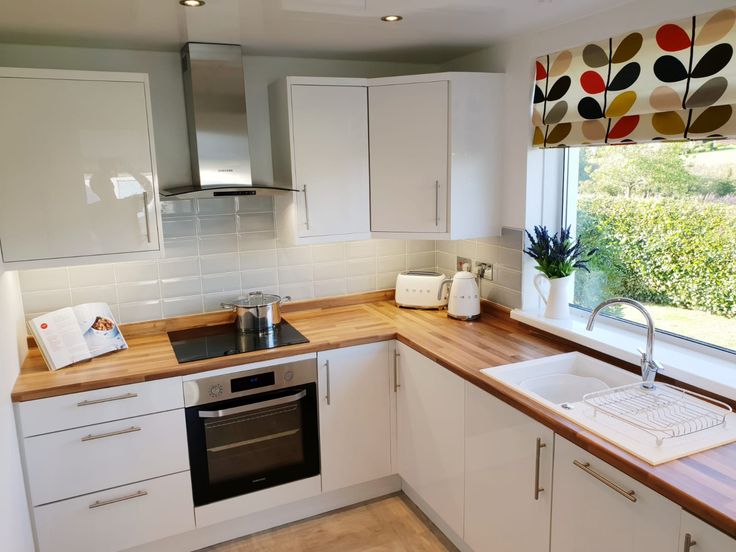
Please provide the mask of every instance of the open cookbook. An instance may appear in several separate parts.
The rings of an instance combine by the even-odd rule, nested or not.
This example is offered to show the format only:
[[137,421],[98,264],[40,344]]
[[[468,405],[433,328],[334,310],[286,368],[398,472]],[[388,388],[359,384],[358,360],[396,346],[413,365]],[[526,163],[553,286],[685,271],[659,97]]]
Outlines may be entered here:
[[102,303],[89,303],[71,307],[63,308],[35,318],[29,321],[30,330],[44,358],[49,369],[53,371],[75,363],[128,347],[111,312],[109,305]]

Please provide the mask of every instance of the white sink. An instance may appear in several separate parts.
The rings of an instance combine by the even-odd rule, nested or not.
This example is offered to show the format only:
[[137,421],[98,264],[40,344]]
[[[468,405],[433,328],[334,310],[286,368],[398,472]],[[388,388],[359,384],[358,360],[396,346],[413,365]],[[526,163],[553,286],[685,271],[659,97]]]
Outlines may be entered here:
[[585,394],[592,392],[633,383],[641,380],[640,376],[580,353],[569,353],[498,367],[482,369],[483,373],[490,378],[500,381],[535,400],[557,409],[563,404],[571,404],[581,401]]

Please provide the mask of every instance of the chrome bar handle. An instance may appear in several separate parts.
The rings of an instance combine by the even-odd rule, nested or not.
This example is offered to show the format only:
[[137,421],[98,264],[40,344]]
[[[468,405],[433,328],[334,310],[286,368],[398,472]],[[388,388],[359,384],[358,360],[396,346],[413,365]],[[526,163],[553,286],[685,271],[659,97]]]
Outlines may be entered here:
[[438,180],[436,180],[435,183],[435,226],[439,226],[439,190],[440,186]]
[[147,241],[149,243],[151,243],[151,233],[148,208],[148,203],[149,193],[144,190],[143,195],[144,213],[146,229]]
[[398,360],[400,356],[399,350],[395,349],[394,352],[394,361],[393,365],[394,379],[394,392],[397,393],[400,387],[398,379],[399,375],[398,370]]
[[79,407],[86,406],[103,403],[133,398],[139,397],[137,393],[125,393],[125,394],[109,397],[99,399],[87,400],[82,401],[76,404]]
[[326,382],[326,392],[325,399],[328,406],[331,404],[331,400],[330,377],[330,365],[329,360],[325,360]]
[[634,490],[628,490],[620,486],[607,478],[590,467],[590,463],[586,462],[581,462],[574,459],[573,464],[607,486],[620,494],[632,502],[637,502],[637,498]]
[[303,184],[302,188],[302,192],[304,195],[305,220],[304,224],[305,224],[306,229],[308,230],[310,229],[309,216],[308,199],[307,190],[307,186]]
[[92,509],[101,507],[141,497],[148,495],[147,491],[140,490],[130,495],[102,501],[98,500],[93,503],[89,505],[89,509]]
[[534,499],[535,501],[539,500],[539,494],[545,490],[543,487],[540,487],[540,472],[541,452],[542,448],[546,448],[546,444],[541,441],[541,438],[537,438],[536,441],[535,471],[534,492]]
[[296,402],[305,397],[307,393],[305,389],[296,394],[284,397],[268,400],[246,405],[215,411],[198,411],[198,418],[218,418],[231,415],[254,411],[275,406]]
[[141,431],[141,427],[135,426],[131,426],[131,427],[121,430],[106,433],[96,434],[89,434],[81,438],[81,442],[85,442],[124,434]]
[[696,541],[695,541],[690,533],[686,533],[684,539],[684,543],[683,552],[690,552],[692,547],[698,544],[697,543]]

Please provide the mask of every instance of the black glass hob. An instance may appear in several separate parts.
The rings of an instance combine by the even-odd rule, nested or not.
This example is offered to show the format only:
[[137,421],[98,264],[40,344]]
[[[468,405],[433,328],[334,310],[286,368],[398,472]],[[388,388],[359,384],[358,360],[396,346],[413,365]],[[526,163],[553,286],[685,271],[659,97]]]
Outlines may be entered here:
[[234,324],[212,326],[169,332],[168,335],[179,363],[183,363],[278,347],[309,342],[310,341],[286,321],[282,320],[270,333],[241,333]]

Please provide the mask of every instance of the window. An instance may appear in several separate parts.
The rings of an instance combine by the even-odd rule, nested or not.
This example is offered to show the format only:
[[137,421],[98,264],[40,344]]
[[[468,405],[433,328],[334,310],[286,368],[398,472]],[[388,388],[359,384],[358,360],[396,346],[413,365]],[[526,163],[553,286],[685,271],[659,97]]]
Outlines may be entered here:
[[[723,141],[689,142],[579,148],[569,150],[566,176],[566,220],[587,246],[600,248],[590,267],[591,274],[576,272],[574,305],[590,310],[606,297],[623,296],[642,301],[651,312],[659,330],[736,352],[736,141]],[[614,307],[607,312],[625,320],[642,322],[641,314],[626,307]]]

